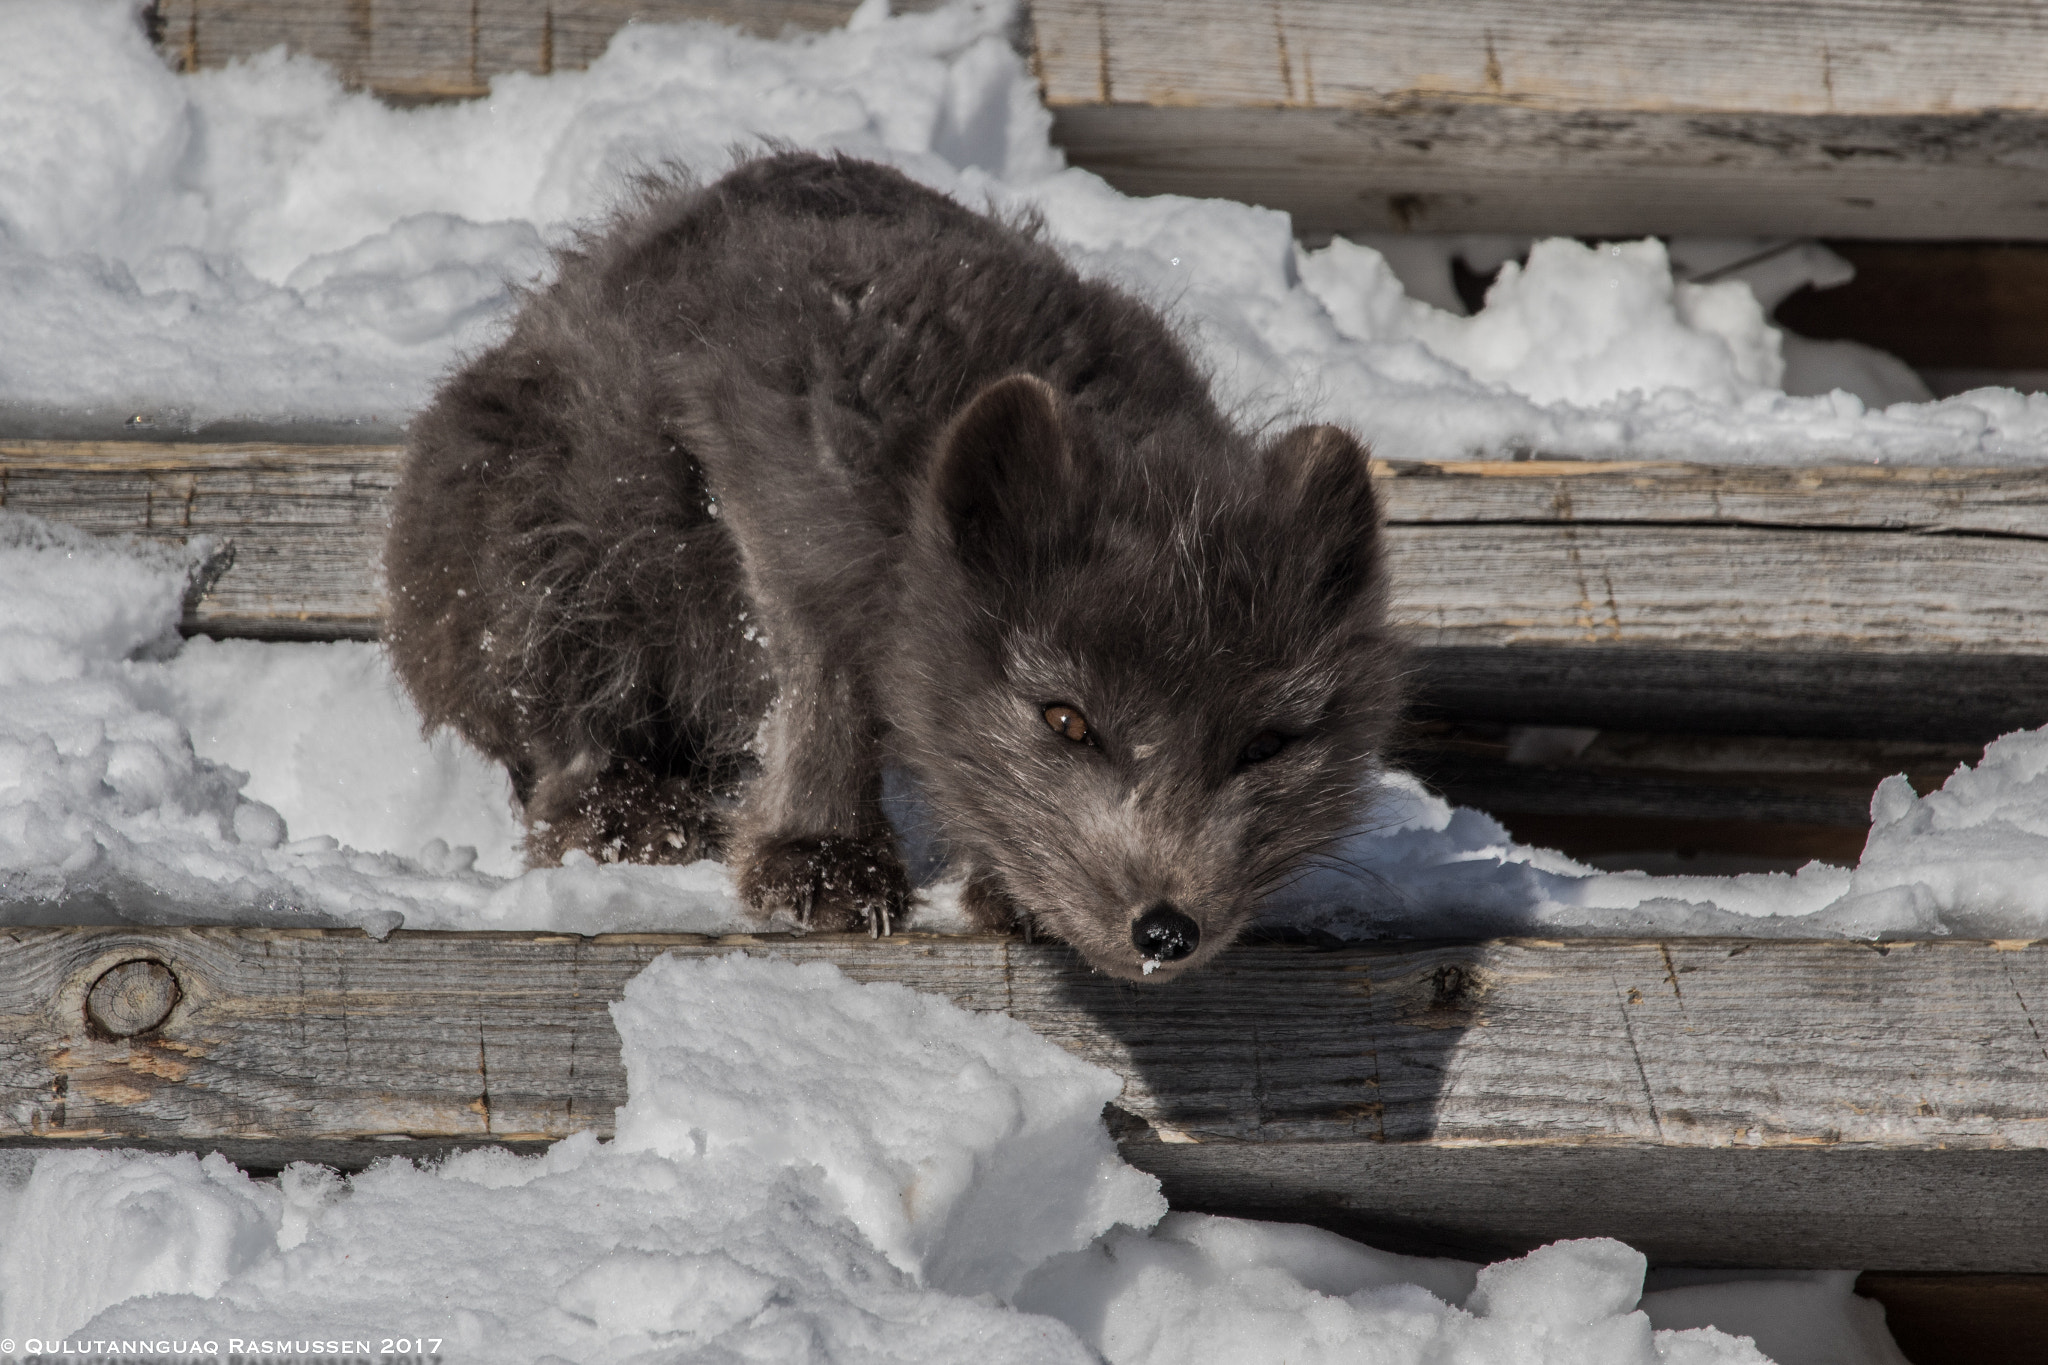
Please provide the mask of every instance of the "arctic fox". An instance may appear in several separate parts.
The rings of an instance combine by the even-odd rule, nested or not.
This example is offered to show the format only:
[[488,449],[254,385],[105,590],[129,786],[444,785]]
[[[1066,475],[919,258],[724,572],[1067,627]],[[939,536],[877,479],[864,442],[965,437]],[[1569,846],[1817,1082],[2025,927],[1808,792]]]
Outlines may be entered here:
[[1030,225],[983,217],[877,164],[785,152],[748,161],[711,185],[655,180],[603,230],[561,254],[556,282],[527,298],[506,340],[454,375],[412,427],[387,545],[390,656],[430,726],[449,724],[510,770],[536,866],[579,848],[598,858],[671,863],[722,854],[752,910],[817,929],[885,928],[904,905],[907,879],[881,800],[885,765],[915,774],[978,925],[1050,931],[1107,974],[1158,981],[1207,961],[1244,929],[1257,903],[1355,820],[1373,758],[1400,709],[1398,653],[1386,629],[1377,508],[1365,450],[1340,428],[1308,425],[1262,441],[1231,424],[1165,320],[1126,292],[1076,275]]

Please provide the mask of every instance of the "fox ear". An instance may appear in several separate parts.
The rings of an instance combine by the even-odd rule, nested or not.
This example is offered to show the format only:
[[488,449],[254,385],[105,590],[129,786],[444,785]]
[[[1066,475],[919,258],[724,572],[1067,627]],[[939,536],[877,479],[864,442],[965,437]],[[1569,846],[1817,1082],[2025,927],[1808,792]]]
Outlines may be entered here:
[[1337,607],[1348,607],[1378,585],[1380,509],[1372,483],[1369,452],[1352,434],[1330,424],[1298,427],[1273,440],[1265,452],[1268,495],[1307,553],[1321,557],[1318,593]]
[[1021,568],[1035,546],[1049,547],[1059,527],[1067,523],[1088,482],[1065,421],[1060,394],[1034,375],[1016,375],[990,384],[974,397],[941,437],[931,493],[937,518],[963,562]]

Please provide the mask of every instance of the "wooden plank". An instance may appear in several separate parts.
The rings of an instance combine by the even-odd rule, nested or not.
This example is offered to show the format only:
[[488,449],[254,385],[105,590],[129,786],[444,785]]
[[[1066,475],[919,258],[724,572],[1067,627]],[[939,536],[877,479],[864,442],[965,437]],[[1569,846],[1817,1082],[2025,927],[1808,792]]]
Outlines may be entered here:
[[1513,522],[1730,526],[1963,533],[2048,539],[2048,467],[1823,465],[1711,465],[1666,461],[1591,461],[1533,456],[1524,460],[1386,461],[1378,463],[1389,523],[1400,525]]
[[1387,538],[1394,595],[1391,615],[1412,641],[1427,646],[1593,645],[1766,650],[1836,649],[1916,655],[2048,653],[2048,545],[2028,540],[1969,536],[1849,535],[1825,531],[1575,523],[1391,526]]
[[[2048,15],[2023,0],[1821,0],[1792,8],[1759,0],[1645,0],[1619,25],[1602,0],[1481,0],[1449,10],[1424,0],[1292,0],[1273,6],[1218,0],[1031,0],[1031,49],[1050,104],[1135,103],[1159,106],[1403,108],[1423,98],[1534,109],[1746,112],[1873,117],[2048,109],[2034,57],[2048,35]],[[157,0],[149,23],[167,53],[192,70],[289,42],[343,65],[344,77],[375,88],[399,71],[544,70],[586,65],[624,22],[706,19],[766,35],[844,23],[855,0],[281,0]],[[530,30],[531,43],[496,42],[490,35]],[[553,54],[543,53],[538,36],[550,24],[555,35]],[[898,11],[930,8],[929,0],[897,0]]]
[[1391,1251],[1493,1260],[1567,1237],[1611,1236],[1630,1243],[1657,1264],[1691,1266],[1855,1268],[1912,1271],[2039,1273],[2048,1267],[2040,1248],[2048,1243],[2048,1156],[2034,1150],[1919,1152],[1825,1149],[1669,1149],[1300,1144],[1257,1148],[1255,1157],[1213,1145],[1126,1142],[1125,1158],[1160,1177],[1165,1194],[1176,1206],[1279,1221],[1309,1221]]
[[1425,0],[1294,0],[1258,7],[1238,0],[1034,0],[1031,11],[1047,99],[1054,104],[1127,102],[1218,107],[1329,106],[1365,109],[1400,107],[1420,97],[1566,111],[1594,108],[1873,116],[2048,108],[2035,56],[2048,37],[2048,14],[2023,0],[1815,0],[1794,7],[1757,0],[1641,0],[1621,23],[1604,0],[1475,0],[1451,9]]
[[1228,0],[1034,0],[1034,58],[1068,156],[1131,193],[1176,192],[1242,198],[1292,212],[1302,232],[1431,230],[1612,235],[1659,233],[1988,238],[2048,236],[2047,170],[2028,164],[2048,102],[2028,66],[2048,29],[2042,9],[2005,0],[1952,0],[1924,5],[1852,0],[1795,5],[1667,0],[1631,7],[1625,24],[1600,0],[1485,0],[1452,8],[1422,0],[1292,0],[1264,7]]
[[[1829,0],[1794,6],[1755,0],[1652,0],[1617,24],[1604,0],[1488,0],[1449,8],[1426,0],[1284,0],[1032,0],[1020,38],[1055,114],[1054,135],[1072,160],[1131,192],[1225,195],[1289,210],[1306,233],[1413,230],[1626,235],[1664,232],[1902,238],[2048,238],[2048,171],[2035,157],[2048,111],[2033,59],[2048,34],[2048,13],[2018,0]],[[498,71],[546,72],[588,65],[625,20],[712,19],[764,34],[843,23],[853,0],[158,0],[151,28],[168,58],[183,70],[215,65],[283,43],[333,62],[345,81],[402,101],[474,97]]]
[[[391,1141],[544,1141],[588,1126],[605,1133],[625,1087],[606,1005],[652,956],[746,952],[834,962],[857,979],[898,981],[980,1010],[1002,1009],[1064,1047],[1125,1076],[1113,1118],[1127,1154],[1161,1175],[1182,1205],[1319,1213],[1469,1244],[1491,1237],[1532,1244],[1587,1226],[1638,1228],[1654,1204],[1666,1214],[1655,1255],[1745,1261],[2021,1271],[2048,1269],[2048,1237],[1984,1236],[1985,1228],[2048,1231],[2048,1055],[2034,1024],[2048,1009],[2048,944],[1580,940],[1233,949],[1209,971],[1159,990],[1093,976],[1061,945],[906,934],[893,939],[403,933],[380,944],[350,930],[58,928],[0,930],[0,1141],[261,1147],[274,1157],[350,1144],[375,1153]],[[1916,1231],[1816,1210],[1879,1172]],[[1690,1204],[1672,1197],[1672,1181],[1727,1196]],[[176,991],[131,990],[153,970],[175,978]],[[1518,1193],[1473,1177],[1515,1171]],[[1577,1171],[1569,1189],[1535,1176]]]
[[[345,84],[376,91],[398,102],[471,98],[487,94],[492,75],[517,71],[538,74],[588,67],[625,23],[709,20],[771,38],[790,28],[817,30],[845,24],[859,0],[323,0],[157,0],[150,14],[151,35],[172,64],[183,72],[218,66],[281,44],[331,63]],[[898,9],[928,8],[936,0],[912,0]]]
[[190,609],[185,624],[190,630],[271,638],[374,638],[385,607],[378,563],[401,450],[387,446],[160,443],[132,441],[0,441],[0,507],[51,518],[99,533],[124,533],[172,541],[205,534],[233,544],[234,563]]
[[[1551,460],[1382,464],[1400,619],[1419,643],[1437,646],[1531,644],[1770,649],[1823,647],[1903,653],[2048,653],[2040,616],[2048,554],[2048,469],[1715,466]],[[371,635],[383,608],[376,563],[401,450],[397,447],[0,440],[0,504],[94,529],[170,538],[205,533],[235,540],[237,563],[195,611],[193,628],[258,633],[291,628]],[[1870,538],[1872,529],[1919,533]]]
[[1167,107],[1122,103],[1055,106],[1052,136],[1071,163],[1095,172],[1126,194],[1233,198],[1288,212],[1302,236],[1419,232],[1630,238],[1653,235],[2002,240],[2048,238],[2048,169],[2024,164],[2022,148],[2040,143],[2047,120],[2035,112],[1879,117],[1648,112],[1595,109],[1565,113],[1508,105],[1456,102],[1417,92],[1412,106],[1384,112],[1343,109]]
[[[1383,464],[1397,619],[1418,647],[1424,704],[1474,718],[1637,729],[1916,736],[1977,742],[2048,717],[2048,628],[2048,470],[1730,466],[1533,459],[1525,461]],[[188,611],[187,630],[265,638],[374,638],[384,609],[378,559],[400,452],[398,446],[0,440],[0,504],[94,529],[172,539],[205,533],[234,543],[235,563]]]

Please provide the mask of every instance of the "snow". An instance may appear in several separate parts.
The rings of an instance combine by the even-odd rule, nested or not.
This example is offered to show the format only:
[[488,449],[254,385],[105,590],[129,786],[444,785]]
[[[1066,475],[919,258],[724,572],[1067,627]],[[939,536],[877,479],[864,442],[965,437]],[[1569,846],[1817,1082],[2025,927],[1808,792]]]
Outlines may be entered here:
[[[513,286],[546,278],[549,247],[599,219],[636,172],[666,165],[712,176],[765,140],[885,159],[969,204],[1035,209],[1077,268],[1120,281],[1174,314],[1190,334],[1225,400],[1254,423],[1315,417],[1350,423],[1386,458],[1456,459],[1516,452],[1780,462],[2028,463],[2048,458],[2048,396],[1985,388],[1934,403],[1903,364],[1870,348],[1780,336],[1767,310],[1800,283],[1840,283],[1849,267],[1817,245],[1707,239],[1586,245],[1564,240],[1378,238],[1304,250],[1284,214],[1220,200],[1124,197],[1093,175],[1064,165],[1027,69],[1006,38],[1013,15],[999,0],[969,0],[898,18],[872,6],[844,30],[765,41],[707,25],[628,25],[588,71],[499,75],[480,101],[400,110],[343,89],[325,66],[279,52],[183,77],[168,71],[121,0],[15,0],[0,8],[0,256],[0,414],[23,426],[88,412],[167,430],[237,418],[398,425],[421,406],[451,363],[495,337],[517,301]],[[1447,276],[1452,254],[1501,272],[1477,316],[1465,317]]]
[[[394,928],[716,929],[734,922],[729,882],[719,867],[599,869],[590,863],[503,878],[518,865],[505,775],[450,737],[420,738],[418,721],[374,646],[177,642],[175,626],[194,549],[182,553],[94,536],[0,511],[0,922],[227,922],[358,926],[381,936]],[[252,785],[236,762],[263,774]]]
[[0,1339],[35,1351],[191,1357],[292,1352],[276,1343],[329,1343],[323,1354],[367,1356],[392,1337],[453,1362],[629,1361],[1086,1362],[1245,1365],[1343,1360],[1444,1365],[1750,1365],[1767,1359],[1743,1333],[1774,1335],[1781,1365],[1901,1365],[1872,1304],[1854,1298],[1847,1275],[1756,1279],[1644,1293],[1644,1258],[1613,1240],[1566,1241],[1493,1266],[1388,1255],[1317,1229],[1166,1212],[1153,1179],[1120,1162],[1098,1116],[1120,1082],[1002,1016],[974,1015],[892,985],[856,985],[829,965],[737,958],[655,961],[614,1005],[630,1088],[611,1143],[578,1134],[531,1158],[481,1149],[426,1167],[391,1159],[351,1178],[298,1164],[273,1183],[253,1180],[219,1157],[80,1151],[8,1155],[0,1166]]
[[[1253,423],[1314,417],[1351,423],[1386,457],[1452,459],[1526,452],[1743,461],[2037,462],[2048,457],[2048,396],[1987,388],[1938,403],[1890,356],[1777,333],[1768,310],[1799,284],[1840,282],[1845,265],[1815,244],[1386,239],[1303,248],[1283,214],[1223,201],[1130,198],[1063,162],[996,2],[892,18],[872,0],[844,31],[767,42],[704,25],[628,26],[590,71],[497,78],[487,100],[399,111],[343,89],[323,66],[278,52],[192,77],[168,72],[122,0],[8,0],[0,26],[0,423],[29,428],[57,413],[173,431],[239,419],[402,425],[459,357],[489,342],[560,245],[652,165],[713,174],[765,139],[886,159],[968,203],[1034,209],[1076,267],[1148,296],[1183,324],[1226,401]],[[733,958],[654,964],[616,1008],[630,1087],[611,1143],[580,1134],[531,1159],[482,1150],[427,1167],[391,1160],[349,1179],[304,1164],[259,1182],[220,1159],[102,1151],[0,1153],[0,1342],[162,1355],[313,1341],[367,1355],[386,1337],[457,1360],[1554,1361],[1899,1365],[1878,1315],[1841,1274],[1646,1281],[1641,1256],[1611,1241],[1560,1243],[1493,1267],[1392,1256],[1314,1229],[1164,1213],[1154,1183],[1120,1161],[1098,1117],[1118,1083],[1008,1021],[811,967]],[[375,647],[177,640],[188,569],[204,553],[103,540],[0,512],[0,924],[106,921],[712,932],[743,925],[724,869],[572,865],[522,873],[505,777],[445,734],[427,739]],[[1390,772],[1372,823],[1270,912],[1277,922],[1349,936],[1412,933],[2040,934],[2048,929],[2048,731],[2008,736],[1928,797],[1885,782],[1860,866],[1732,878],[1607,874],[1511,841],[1499,825]],[[1500,275],[1472,317],[1449,286],[1452,255]],[[930,884],[918,927],[958,923],[952,890]],[[915,792],[897,778],[891,796],[908,842],[922,844]]]
[[614,1014],[628,1039],[691,1038],[688,1049],[628,1043],[625,1056],[632,1096],[618,1131],[618,1147],[668,1155],[742,1153],[756,1163],[812,1162],[856,1226],[899,1269],[954,1293],[1012,1295],[1025,1274],[1053,1254],[1076,1250],[1117,1223],[1148,1227],[1166,1211],[1155,1181],[1123,1164],[1100,1121],[1101,1110],[1122,1091],[1121,1077],[1070,1058],[1003,1014],[966,1014],[938,999],[889,984],[850,991],[838,970],[822,963],[789,970],[738,957],[701,964],[666,958],[641,975]]
[[1845,900],[1857,914],[1984,937],[2028,937],[2048,887],[2048,729],[2007,735],[1987,747],[1982,763],[1957,771],[1940,790],[1920,797],[1902,776],[1887,777],[1872,797],[1872,830]]
[[[423,738],[417,716],[375,645],[177,640],[175,628],[189,563],[204,554],[107,539],[0,511],[0,923],[99,922],[356,925],[380,936],[395,928],[714,932],[751,929],[723,866],[607,866],[574,854],[566,866],[523,871],[506,776],[446,732]],[[1405,772],[1382,773],[1364,826],[1264,909],[1268,924],[1348,938],[1529,934],[1726,934],[1795,937],[2039,936],[2048,933],[2048,730],[2008,735],[1924,798],[1896,776],[1873,793],[1873,832],[1857,868],[1811,863],[1797,872],[1688,877],[1599,871],[1549,850],[1518,844],[1487,814],[1446,804]],[[894,773],[888,801],[923,889],[912,928],[961,929],[957,894],[934,850],[914,785]]]
[[1680,1331],[1716,1325],[1751,1338],[1762,1353],[1777,1361],[1803,1361],[1815,1365],[1849,1365],[1860,1360],[1898,1365],[1904,1359],[1886,1328],[1880,1305],[1852,1294],[1853,1273],[1840,1271],[1779,1271],[1760,1281],[1750,1272],[1679,1270],[1653,1270],[1640,1305],[1655,1329]]
[[[1212,1359],[1255,1365],[1298,1365],[1361,1360],[1392,1362],[1513,1360],[1538,1365],[1623,1365],[1635,1362],[1758,1362],[1766,1359],[1751,1342],[1711,1330],[1658,1331],[1640,1304],[1646,1267],[1641,1255],[1617,1241],[1590,1239],[1555,1243],[1515,1260],[1484,1266],[1388,1255],[1313,1229],[1175,1214],[1149,1233],[1119,1231],[1094,1248],[1046,1266],[1018,1304],[1084,1326],[1084,1338],[1109,1361],[1151,1363]],[[1851,1358],[1885,1361],[1883,1337],[1876,1348]],[[1731,1293],[1727,1322],[1744,1316]]]

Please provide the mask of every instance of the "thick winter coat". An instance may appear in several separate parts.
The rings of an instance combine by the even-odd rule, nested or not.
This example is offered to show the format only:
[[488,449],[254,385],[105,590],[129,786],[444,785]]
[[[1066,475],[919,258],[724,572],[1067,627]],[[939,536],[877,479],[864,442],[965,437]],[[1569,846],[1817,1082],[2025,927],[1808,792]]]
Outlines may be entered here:
[[1031,229],[972,212],[889,169],[853,160],[784,153],[748,162],[708,187],[663,181],[562,259],[556,281],[527,300],[507,338],[455,375],[413,427],[387,549],[390,655],[430,725],[449,724],[511,771],[535,865],[580,848],[598,857],[669,862],[722,854],[751,907],[819,929],[886,924],[904,906],[905,875],[880,798],[885,765],[914,773],[979,922],[1057,933],[1105,972],[1158,979],[1206,960],[1242,930],[1257,902],[1355,821],[1374,755],[1399,709],[1397,656],[1384,629],[1377,514],[1365,450],[1341,429],[1310,425],[1262,441],[1232,425],[1166,321],[1126,292],[1078,277]]

